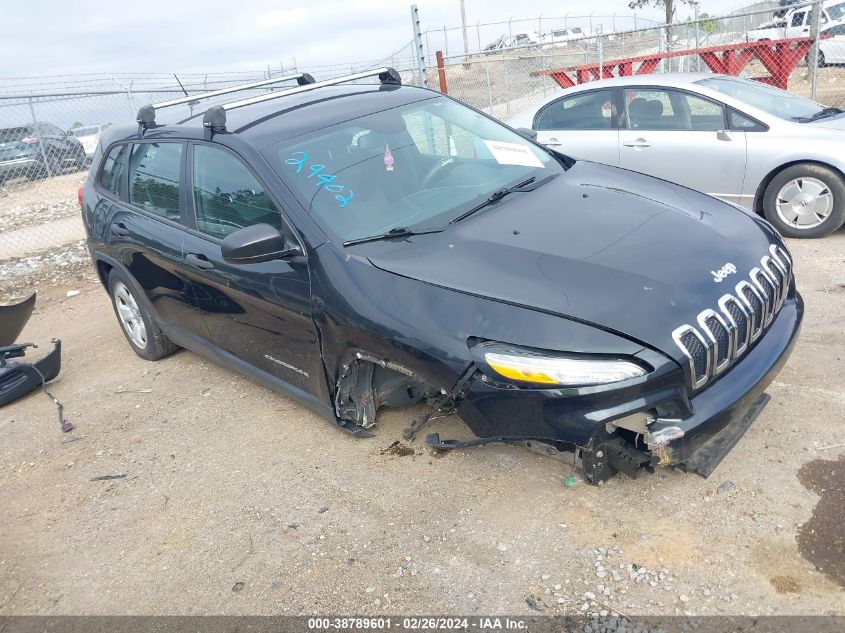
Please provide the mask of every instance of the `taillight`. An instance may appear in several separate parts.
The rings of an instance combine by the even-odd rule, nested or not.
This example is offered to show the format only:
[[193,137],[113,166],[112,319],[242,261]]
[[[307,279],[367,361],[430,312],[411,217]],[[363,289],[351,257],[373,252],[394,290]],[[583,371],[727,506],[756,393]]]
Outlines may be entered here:
[[32,136],[28,136],[21,139],[21,143],[32,145],[37,144],[39,140],[38,137]]
[[78,202],[80,206],[80,208],[83,204],[83,193],[84,185],[79,187],[78,192]]

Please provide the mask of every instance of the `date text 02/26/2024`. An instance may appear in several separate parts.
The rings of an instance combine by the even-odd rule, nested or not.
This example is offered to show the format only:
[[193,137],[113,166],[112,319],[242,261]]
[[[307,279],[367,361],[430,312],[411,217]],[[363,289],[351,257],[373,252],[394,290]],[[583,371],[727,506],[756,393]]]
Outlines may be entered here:
[[528,627],[524,620],[507,617],[403,617],[399,618],[381,617],[340,617],[336,618],[326,617],[308,618],[308,629],[313,631],[330,630],[364,630],[377,631],[394,629],[422,631],[443,630],[473,630],[483,631],[506,630],[524,630]]

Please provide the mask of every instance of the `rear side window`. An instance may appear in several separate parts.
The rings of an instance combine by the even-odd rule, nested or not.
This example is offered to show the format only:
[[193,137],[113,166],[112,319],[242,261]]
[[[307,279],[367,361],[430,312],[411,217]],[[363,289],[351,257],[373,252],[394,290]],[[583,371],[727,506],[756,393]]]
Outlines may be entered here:
[[585,130],[604,129],[612,129],[614,110],[611,90],[597,90],[560,99],[549,104],[538,113],[535,122],[535,129],[542,130],[570,130],[581,129]]
[[180,213],[179,194],[181,183],[181,165],[182,143],[161,142],[136,144],[133,148],[130,160],[129,183],[129,202],[155,214],[174,221],[179,221],[181,217]]
[[105,190],[115,195],[119,195],[120,183],[121,176],[124,172],[125,166],[125,157],[128,150],[128,145],[118,145],[111,149],[105,159],[98,180],[98,184]]
[[243,162],[228,151],[204,145],[195,145],[193,159],[194,196],[198,231],[221,239],[234,231],[256,224],[263,223],[273,226],[281,231],[283,227],[280,213],[256,178]]

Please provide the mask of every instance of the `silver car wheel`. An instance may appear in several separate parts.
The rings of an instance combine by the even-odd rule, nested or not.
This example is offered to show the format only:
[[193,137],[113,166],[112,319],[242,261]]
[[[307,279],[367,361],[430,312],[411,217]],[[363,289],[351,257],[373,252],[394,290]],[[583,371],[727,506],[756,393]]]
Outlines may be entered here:
[[136,346],[141,349],[145,349],[147,345],[147,332],[136,301],[128,288],[123,283],[119,281],[115,283],[113,290],[114,294],[114,302],[119,320],[127,335]]
[[823,181],[810,177],[800,177],[787,182],[779,191],[776,198],[776,207],[778,216],[785,224],[800,229],[810,229],[818,226],[827,220],[833,209],[833,195],[828,186]]

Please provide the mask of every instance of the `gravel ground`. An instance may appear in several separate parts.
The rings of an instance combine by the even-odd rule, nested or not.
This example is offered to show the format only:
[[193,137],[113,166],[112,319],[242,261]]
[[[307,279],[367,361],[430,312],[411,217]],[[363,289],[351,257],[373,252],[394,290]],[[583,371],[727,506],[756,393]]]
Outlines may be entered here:
[[[43,294],[23,337],[48,347],[51,336],[63,338],[63,372],[51,388],[78,429],[69,437],[60,435],[52,402],[36,392],[0,411],[0,614],[421,614],[594,614],[618,615],[845,614],[842,490],[845,486],[845,447],[840,429],[845,410],[842,370],[845,360],[845,230],[823,240],[792,242],[798,281],[808,308],[795,353],[770,389],[773,400],[709,480],[667,469],[633,480],[618,475],[603,487],[590,487],[577,475],[574,487],[565,487],[569,467],[519,448],[500,445],[436,455],[420,440],[404,442],[401,431],[420,410],[382,411],[374,439],[354,440],[291,400],[186,351],[154,364],[136,358],[123,339],[104,292],[86,277]],[[456,418],[433,423],[443,438],[467,435]]]
[[29,295],[32,291],[41,291],[68,284],[81,283],[97,279],[84,239],[72,243],[56,247],[22,258],[4,261],[0,260],[0,302],[11,302]]
[[[56,222],[80,215],[76,191],[86,176],[86,173],[74,173],[36,182],[17,181],[0,188],[0,247],[0,298],[0,302],[11,301],[35,290],[42,291],[60,285],[80,283],[95,275],[84,242],[73,232],[55,230],[51,232],[51,226],[62,226],[68,222]],[[14,238],[27,235],[28,230],[40,225],[49,239],[38,239],[39,244],[52,245],[48,248],[18,256],[18,252],[31,250],[32,244],[14,244]]]
[[78,172],[37,182],[17,181],[0,188],[0,232],[13,230],[50,222],[79,213],[79,207],[77,199],[77,190],[87,177],[87,172]]

